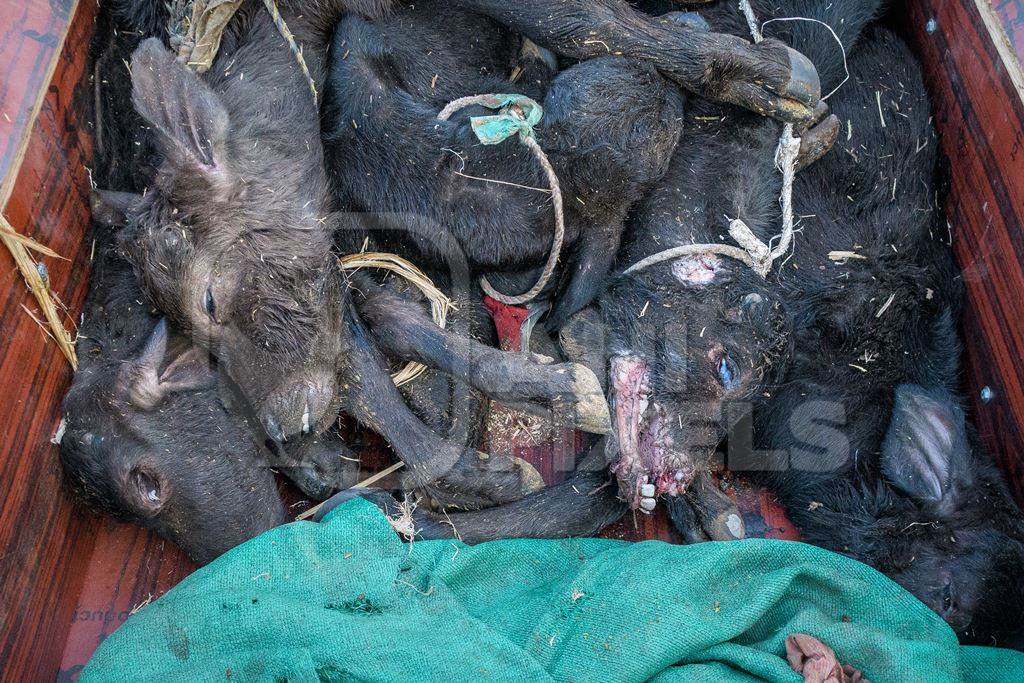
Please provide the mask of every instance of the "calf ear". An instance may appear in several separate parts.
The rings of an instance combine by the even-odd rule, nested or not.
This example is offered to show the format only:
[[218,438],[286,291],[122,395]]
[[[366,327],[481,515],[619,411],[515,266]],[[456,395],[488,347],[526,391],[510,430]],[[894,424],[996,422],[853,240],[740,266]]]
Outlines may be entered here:
[[197,390],[214,386],[215,374],[211,369],[205,354],[196,347],[189,346],[180,351],[169,353],[169,330],[165,320],[161,319],[148,340],[140,356],[133,361],[126,363],[121,375],[121,389],[127,393],[130,403],[141,410],[152,410],[172,393]]
[[190,345],[175,355],[160,374],[159,383],[165,394],[170,392],[183,391],[193,391],[213,387],[215,380],[215,373],[210,366],[208,355],[198,347]]
[[122,494],[129,507],[140,517],[149,518],[156,516],[162,509],[166,503],[171,493],[166,477],[155,467],[143,462],[136,462],[127,472],[122,482]]
[[162,151],[173,161],[212,176],[224,173],[224,152],[229,123],[228,113],[220,97],[203,82],[196,74],[183,64],[155,38],[149,38],[141,43],[132,55],[131,70],[134,108],[155,128]]
[[929,391],[917,385],[897,386],[892,419],[882,446],[882,467],[885,477],[895,486],[918,501],[951,506],[959,484],[965,483],[970,471],[969,444],[963,412],[947,392]]
[[92,216],[96,222],[113,227],[122,227],[127,224],[129,212],[142,199],[139,194],[97,189],[92,191],[90,203]]

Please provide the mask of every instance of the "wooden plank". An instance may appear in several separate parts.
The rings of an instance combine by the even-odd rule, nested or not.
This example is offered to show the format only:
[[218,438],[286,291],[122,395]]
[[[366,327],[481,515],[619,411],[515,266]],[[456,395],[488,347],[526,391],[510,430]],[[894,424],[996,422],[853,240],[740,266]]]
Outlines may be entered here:
[[[56,450],[49,442],[59,420],[59,405],[71,374],[67,363],[21,306],[36,307],[7,252],[0,253],[0,334],[5,346],[0,362],[0,422],[5,428],[0,450],[0,544],[4,569],[0,576],[0,664],[4,680],[54,679],[75,603],[66,597],[77,594],[92,545],[94,518],[75,509],[62,492]],[[15,159],[21,158],[20,174],[6,176],[5,189],[12,197],[3,209],[13,225],[67,255],[71,261],[47,260],[51,285],[75,311],[82,305],[88,270],[88,247],[84,239],[88,213],[86,163],[91,158],[90,139],[77,116],[76,89],[84,71],[95,3],[84,3],[65,39],[64,30],[74,2],[32,2],[22,3],[4,2],[0,12],[0,61],[6,73],[0,89],[0,109],[11,117],[10,123],[0,114],[0,157],[7,172]],[[38,109],[35,125],[31,125],[33,109]]]
[[81,670],[97,646],[141,606],[160,597],[194,570],[195,565],[171,544],[136,526],[104,520],[99,526],[95,547],[84,575],[82,589],[75,602],[70,621],[70,627],[60,664],[60,678],[69,680]]
[[[950,160],[952,186],[946,204],[956,255],[963,269],[967,295],[963,325],[966,385],[971,400],[973,417],[981,435],[1011,479],[1018,499],[1024,502],[1024,461],[1018,452],[1024,436],[1024,344],[1024,225],[1024,108],[1019,91],[1020,64],[1001,50],[990,17],[972,0],[912,0],[904,31],[922,62],[943,150]],[[991,401],[981,398],[985,386],[991,393]]]

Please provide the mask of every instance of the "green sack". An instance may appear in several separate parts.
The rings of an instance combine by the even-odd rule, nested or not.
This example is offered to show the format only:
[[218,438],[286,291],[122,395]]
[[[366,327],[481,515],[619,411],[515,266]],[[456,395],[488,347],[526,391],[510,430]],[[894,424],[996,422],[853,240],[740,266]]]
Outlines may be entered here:
[[679,546],[656,541],[633,543],[605,539],[513,540],[469,546],[453,541],[402,543],[376,506],[355,499],[335,510],[324,523],[297,522],[272,530],[230,551],[133,616],[103,643],[83,672],[80,681],[439,681],[801,681],[784,659],[784,638],[791,633],[809,633],[833,648],[842,663],[861,669],[870,681],[1024,681],[1024,653],[959,645],[948,625],[907,592],[873,569],[852,560],[802,543],[759,540]]

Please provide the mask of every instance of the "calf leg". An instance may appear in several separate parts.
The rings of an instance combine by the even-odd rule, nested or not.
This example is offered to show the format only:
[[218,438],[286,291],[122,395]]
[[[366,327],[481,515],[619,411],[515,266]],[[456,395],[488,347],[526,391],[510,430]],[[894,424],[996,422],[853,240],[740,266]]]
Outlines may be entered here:
[[713,100],[731,103],[789,122],[798,122],[810,117],[812,109],[820,98],[820,83],[813,65],[805,56],[770,38],[756,45],[732,35],[707,32],[669,20],[642,15],[622,0],[539,0],[517,3],[500,0],[457,0],[460,6],[493,18],[559,54],[578,59],[586,59],[611,54],[651,62],[664,74],[688,90]]
[[378,289],[368,296],[365,286],[359,302],[360,312],[367,322],[379,347],[390,355],[427,364],[473,386],[490,398],[511,407],[534,413],[552,412],[555,419],[567,414],[573,426],[592,433],[609,433],[611,424],[608,407],[596,375],[586,367],[575,363],[544,365],[528,355],[505,352],[440,328],[422,312],[417,305],[394,294]]
[[482,502],[493,505],[518,499],[536,485],[536,473],[528,470],[522,461],[499,455],[491,456],[439,437],[411,412],[392,380],[360,319],[352,309],[346,312],[345,328],[349,344],[348,365],[340,380],[345,412],[380,434],[390,445],[406,466],[402,488],[410,489],[430,486],[433,495],[441,504],[465,507],[477,506]]
[[[594,535],[606,526],[618,520],[626,510],[626,505],[617,499],[614,486],[609,484],[606,472],[595,462],[596,470],[587,465],[588,457],[572,476],[561,483],[529,495],[518,501],[485,510],[444,514],[431,513],[418,508],[412,511],[416,539],[425,540],[456,538],[470,544],[508,538],[562,538]],[[324,503],[314,519],[319,522],[333,508],[355,497],[367,498],[391,518],[403,515],[400,504],[387,492],[373,489],[351,489],[341,492]],[[600,452],[600,447],[590,452]]]

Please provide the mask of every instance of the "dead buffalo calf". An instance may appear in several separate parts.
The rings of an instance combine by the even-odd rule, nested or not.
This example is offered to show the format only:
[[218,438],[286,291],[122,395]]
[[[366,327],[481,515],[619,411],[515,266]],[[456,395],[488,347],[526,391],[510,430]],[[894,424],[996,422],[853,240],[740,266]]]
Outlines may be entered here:
[[100,239],[77,346],[80,365],[63,405],[64,430],[60,454],[68,484],[90,508],[145,526],[181,547],[192,559],[204,564],[244,540],[286,521],[275,480],[245,422],[228,413],[216,394],[214,372],[205,353],[170,331],[166,322],[155,316],[130,267],[111,247],[109,237]]
[[[765,245],[780,231],[779,193],[782,179],[774,163],[781,125],[738,109],[702,100],[691,100],[682,140],[674,154],[667,174],[639,204],[630,220],[627,239],[619,255],[621,272],[610,281],[599,302],[608,357],[608,394],[613,406],[615,436],[609,458],[624,498],[635,508],[652,511],[659,496],[667,496],[671,516],[687,540],[728,539],[743,536],[742,518],[726,496],[719,491],[708,474],[718,446],[731,421],[732,404],[759,400],[765,387],[787,362],[791,322],[779,295],[774,271],[766,278],[741,261],[726,254],[710,252],[678,255],[645,265],[640,262],[669,250],[695,244],[736,245],[729,236],[731,220],[741,219]],[[851,14],[851,7],[809,0],[801,4],[799,14],[836,24],[845,44],[852,45],[876,3],[864,2]],[[842,79],[842,56],[825,30],[790,36],[795,48],[813,56],[823,83],[831,88]],[[796,129],[802,140],[799,165],[806,166],[826,151],[835,139],[840,122],[822,107],[808,127]],[[732,4],[708,14],[714,28],[746,32],[742,16]],[[563,343],[572,345],[576,336],[595,326],[577,318],[561,331]]]
[[[228,24],[213,66],[200,78],[154,37],[143,42],[132,57],[133,104],[150,128],[162,160],[153,184],[140,196],[106,196],[109,216],[123,215],[128,225],[121,240],[155,304],[186,334],[213,353],[256,412],[268,434],[279,440],[332,423],[339,404],[336,377],[342,342],[339,328],[343,294],[331,251],[331,235],[323,220],[328,211],[318,112],[306,78],[263,5],[245,2]],[[344,8],[376,10],[381,2],[281,3],[282,14],[304,50],[314,81],[319,83],[329,30]]]
[[794,190],[795,211],[804,217],[796,249],[779,282],[795,323],[792,365],[755,416],[755,452],[741,457],[775,490],[804,539],[870,564],[896,580],[944,618],[967,642],[1023,648],[1024,640],[1024,520],[995,465],[967,423],[958,393],[960,345],[955,329],[961,297],[960,276],[949,246],[951,233],[935,201],[944,194],[936,187],[937,145],[925,89],[913,54],[892,34],[879,28],[868,35],[850,60],[851,79],[829,103],[847,131],[837,150],[798,176]]

